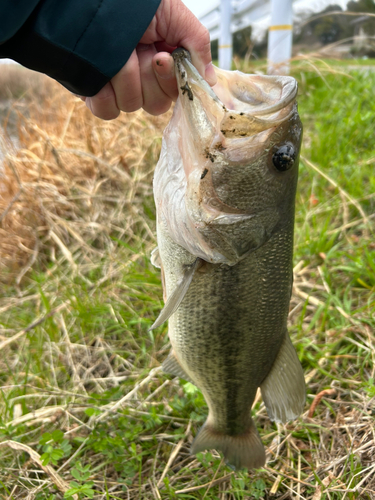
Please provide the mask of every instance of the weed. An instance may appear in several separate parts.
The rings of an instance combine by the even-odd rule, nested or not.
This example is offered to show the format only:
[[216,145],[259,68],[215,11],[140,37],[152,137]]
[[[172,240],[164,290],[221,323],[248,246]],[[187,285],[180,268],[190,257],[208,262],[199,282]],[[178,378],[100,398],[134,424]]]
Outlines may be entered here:
[[80,462],[76,462],[74,467],[71,468],[71,474],[77,481],[70,481],[70,488],[64,494],[64,498],[71,500],[73,499],[73,495],[77,495],[79,499],[88,498],[93,498],[95,493],[94,488],[93,490],[94,482],[92,481],[87,481],[91,474],[90,469],[90,465],[82,466]]
[[64,457],[69,456],[72,448],[67,439],[64,439],[64,433],[60,430],[56,429],[51,433],[48,432],[43,434],[39,442],[42,447],[43,453],[40,457],[43,465],[47,465],[50,463],[57,466],[58,461]]

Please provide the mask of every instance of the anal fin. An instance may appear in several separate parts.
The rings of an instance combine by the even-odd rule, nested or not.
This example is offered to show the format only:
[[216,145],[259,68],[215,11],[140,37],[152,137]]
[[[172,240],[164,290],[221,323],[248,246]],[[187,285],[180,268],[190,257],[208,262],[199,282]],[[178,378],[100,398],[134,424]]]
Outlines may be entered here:
[[186,267],[182,277],[171,294],[168,297],[164,307],[160,313],[154,324],[149,328],[149,332],[150,331],[160,326],[171,317],[173,313],[177,310],[179,306],[186,294],[188,290],[192,280],[195,272],[201,264],[202,260],[198,257],[194,262],[194,263]]
[[189,382],[195,385],[194,381],[189,377],[179,363],[173,351],[172,351],[165,360],[162,365],[162,368],[165,373],[172,375],[177,376],[188,381]]
[[286,332],[284,340],[270,372],[264,381],[261,386],[261,391],[263,400],[267,409],[268,414],[271,420],[284,423],[297,417],[303,412],[306,398],[306,391],[303,370],[294,347],[290,339],[288,332]]

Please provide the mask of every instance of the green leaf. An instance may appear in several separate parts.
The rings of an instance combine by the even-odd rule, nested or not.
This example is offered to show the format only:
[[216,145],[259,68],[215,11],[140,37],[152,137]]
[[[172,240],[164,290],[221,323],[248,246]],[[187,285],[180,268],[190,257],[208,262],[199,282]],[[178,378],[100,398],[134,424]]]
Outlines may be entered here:
[[183,384],[183,388],[186,394],[196,394],[199,390],[195,385],[189,382]]
[[44,466],[48,465],[51,459],[50,455],[49,453],[45,453],[43,454],[42,454],[40,458],[43,466]]
[[39,441],[40,444],[43,445],[52,440],[52,434],[48,432],[43,434]]
[[69,441],[65,439],[60,443],[60,447],[64,452],[65,456],[66,455],[70,454],[72,447],[69,442]]
[[95,493],[95,491],[93,489],[89,488],[87,489],[86,489],[82,492],[89,498],[93,498],[93,497]]
[[64,433],[60,430],[59,429],[52,432],[52,439],[57,443],[61,442],[62,441],[64,437]]
[[79,493],[79,488],[72,488],[68,490],[64,493],[64,498],[66,498],[70,497],[70,498],[77,493]]
[[59,460],[60,459],[64,456],[64,451],[58,448],[53,450],[52,450],[51,454],[50,452],[51,459],[55,460]]
[[84,411],[87,416],[91,417],[100,413],[101,412],[97,409],[91,407],[86,409],[84,410],[86,411]]
[[76,469],[74,467],[71,471],[71,475],[76,479],[79,481],[82,481],[82,477],[80,472]]
[[82,481],[85,481],[90,477],[91,473],[89,470],[88,472],[82,473],[81,474]]

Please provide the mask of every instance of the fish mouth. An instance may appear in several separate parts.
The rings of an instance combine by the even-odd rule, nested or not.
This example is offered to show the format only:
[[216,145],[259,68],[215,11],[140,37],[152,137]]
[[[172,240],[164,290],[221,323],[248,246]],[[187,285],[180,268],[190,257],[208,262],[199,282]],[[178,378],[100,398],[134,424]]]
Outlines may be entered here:
[[294,78],[259,75],[245,75],[240,72],[227,72],[218,68],[216,70],[218,81],[213,90],[227,108],[220,125],[220,131],[227,138],[237,138],[253,136],[277,126],[290,118],[293,113],[294,102],[297,94],[297,84]]
[[282,111],[294,100],[297,94],[297,84],[294,78],[288,77],[257,75],[246,75],[239,71],[230,72],[216,68],[215,69],[218,79],[218,83],[214,86],[213,90],[229,110],[233,110],[241,113],[257,116],[268,116],[270,120],[274,117],[278,120],[274,113]]
[[[284,185],[292,185],[296,177],[291,170],[281,178],[269,168],[267,159],[278,141],[283,140],[291,127],[293,118],[297,114],[295,100],[297,93],[297,83],[292,77],[252,75],[215,69],[219,81],[212,89],[191,63],[189,53],[183,49],[177,49],[173,54],[179,93],[172,120],[167,131],[168,142],[164,142],[160,169],[155,172],[155,198],[159,204],[158,220],[167,230],[172,240],[193,255],[213,264],[234,265],[268,241],[280,219],[279,206],[265,186],[278,185],[275,189],[278,196],[284,192]],[[258,180],[255,188],[254,178]]]
[[199,131],[205,128],[206,132],[202,138],[206,143],[209,136],[212,140],[216,134],[222,139],[251,137],[277,126],[290,118],[294,111],[294,105],[297,94],[297,83],[294,78],[287,76],[250,75],[237,71],[225,71],[214,66],[218,82],[213,88],[203,79],[191,62],[190,55],[185,49],[180,48],[173,52],[180,97],[185,113],[191,116],[189,121],[199,124]]

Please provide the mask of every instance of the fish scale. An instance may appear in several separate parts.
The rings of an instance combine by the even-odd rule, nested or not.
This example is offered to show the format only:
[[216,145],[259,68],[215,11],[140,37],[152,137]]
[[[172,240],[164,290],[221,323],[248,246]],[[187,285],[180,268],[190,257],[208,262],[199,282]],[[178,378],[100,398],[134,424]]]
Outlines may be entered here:
[[[179,87],[183,89],[176,104],[172,119],[164,134],[162,152],[154,176],[154,190],[157,213],[158,252],[153,253],[153,261],[162,271],[166,304],[152,329],[169,320],[168,330],[172,351],[162,366],[165,371],[189,380],[201,390],[209,409],[207,420],[192,444],[192,453],[212,448],[222,451],[228,463],[235,468],[262,466],[265,462],[265,452],[250,412],[259,386],[270,418],[282,423],[302,413],[305,400],[305,387],[302,369],[287,331],[287,321],[293,274],[293,244],[294,204],[298,173],[298,159],[302,130],[295,102],[297,88],[294,79],[287,77],[262,77],[218,70],[218,85],[212,90],[191,64],[186,51],[178,51],[174,56]],[[228,122],[234,124],[230,134],[224,134]],[[240,133],[235,136],[236,122]]]
[[[179,308],[170,320],[169,334],[172,346],[176,352],[181,353],[181,364],[187,373],[193,372],[199,387],[207,399],[211,399],[209,406],[217,408],[223,407],[228,408],[232,403],[232,391],[236,391],[237,383],[243,384],[243,392],[234,408],[240,413],[246,411],[250,413],[253,398],[264,377],[271,367],[285,333],[290,293],[291,278],[289,256],[290,239],[287,234],[277,234],[268,243],[235,266],[218,265],[212,267],[211,271],[197,274]],[[257,357],[252,359],[253,351],[257,351]],[[277,239],[278,247],[275,246],[273,239]],[[229,374],[235,369],[235,377]],[[212,365],[219,368],[209,370]],[[236,362],[239,367],[232,368]],[[206,306],[208,297],[210,306]],[[169,277],[167,273],[166,278],[167,284]],[[225,390],[221,390],[224,382]]]

